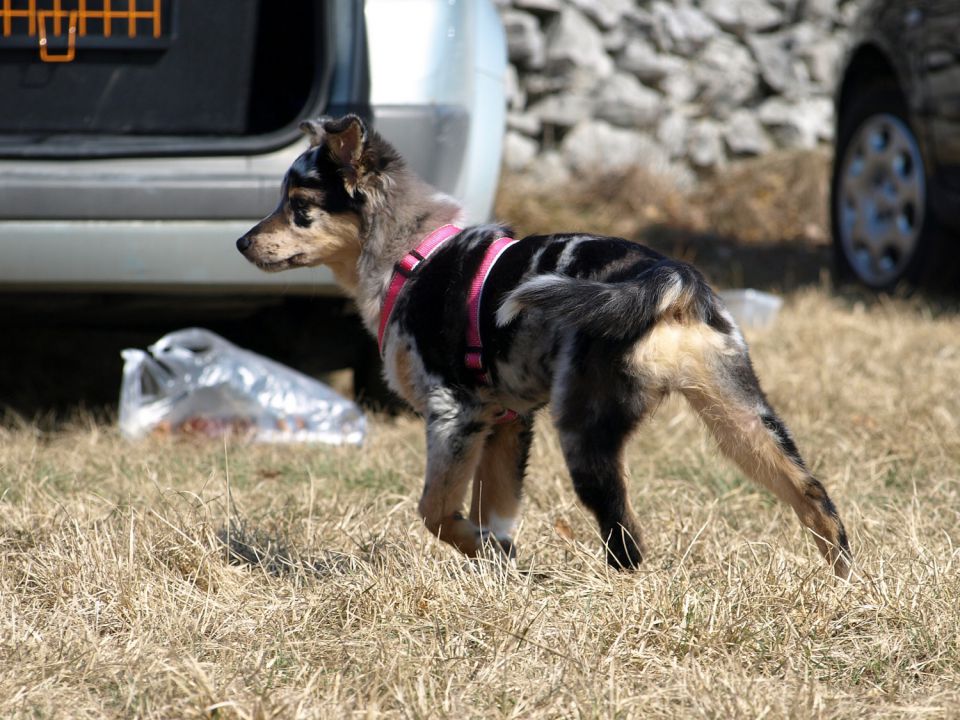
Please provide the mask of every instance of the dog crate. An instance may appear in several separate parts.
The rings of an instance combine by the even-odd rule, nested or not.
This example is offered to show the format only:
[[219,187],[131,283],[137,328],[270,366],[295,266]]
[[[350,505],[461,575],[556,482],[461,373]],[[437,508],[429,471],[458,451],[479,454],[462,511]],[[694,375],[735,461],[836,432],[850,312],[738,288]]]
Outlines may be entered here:
[[[24,142],[44,143],[52,136],[237,136],[271,132],[294,120],[309,96],[315,73],[315,6],[307,0],[260,1],[256,0],[0,0],[0,133],[8,143],[12,135]],[[277,75],[271,81],[257,62],[268,66]]]

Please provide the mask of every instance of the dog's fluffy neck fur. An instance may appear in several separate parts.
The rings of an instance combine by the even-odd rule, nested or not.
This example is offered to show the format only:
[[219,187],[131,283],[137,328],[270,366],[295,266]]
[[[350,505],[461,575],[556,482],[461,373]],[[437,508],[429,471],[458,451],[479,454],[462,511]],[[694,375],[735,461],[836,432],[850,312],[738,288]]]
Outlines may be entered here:
[[382,303],[393,273],[395,264],[418,245],[427,234],[446,224],[464,224],[464,210],[456,200],[432,187],[405,168],[396,168],[376,191],[370,193],[361,213],[359,233],[359,251],[352,278],[337,278],[345,288],[353,294],[365,326],[373,335],[377,334]]

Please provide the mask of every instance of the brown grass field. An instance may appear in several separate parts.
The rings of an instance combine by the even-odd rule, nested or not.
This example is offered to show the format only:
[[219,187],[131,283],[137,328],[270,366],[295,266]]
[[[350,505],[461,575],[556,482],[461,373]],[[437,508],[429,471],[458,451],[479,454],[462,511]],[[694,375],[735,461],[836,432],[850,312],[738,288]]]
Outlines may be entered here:
[[829,488],[847,525],[857,562],[853,582],[836,581],[791,513],[719,458],[701,425],[679,401],[668,401],[631,442],[627,459],[632,499],[644,526],[650,552],[643,569],[631,575],[607,570],[593,523],[575,499],[547,415],[542,415],[532,455],[516,569],[463,559],[427,535],[415,513],[423,469],[422,427],[414,418],[374,417],[363,449],[265,446],[171,438],[126,443],[108,421],[84,419],[53,433],[11,418],[0,428],[0,718],[760,718],[956,718],[960,701],[960,318],[923,300],[856,301],[816,286],[792,290],[774,327],[747,332],[759,376],[813,469]]

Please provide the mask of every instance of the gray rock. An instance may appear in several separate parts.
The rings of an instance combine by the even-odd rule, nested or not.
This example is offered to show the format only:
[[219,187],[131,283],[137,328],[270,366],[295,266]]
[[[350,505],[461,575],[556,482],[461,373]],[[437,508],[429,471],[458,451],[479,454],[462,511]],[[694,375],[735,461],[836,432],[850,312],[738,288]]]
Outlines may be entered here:
[[687,63],[679,58],[659,53],[650,43],[641,38],[631,38],[618,59],[617,64],[622,69],[632,73],[649,85],[658,83],[669,75],[686,71]]
[[529,113],[513,112],[508,112],[506,118],[507,127],[512,130],[531,137],[535,137],[539,135],[542,129],[542,123],[539,118]]
[[571,93],[559,93],[546,97],[530,106],[527,112],[544,124],[565,128],[570,127],[592,116],[594,111],[594,103],[592,99],[583,95]]
[[784,12],[765,0],[703,0],[701,7],[704,13],[725,30],[741,36],[751,33],[771,30],[781,25],[785,18]]
[[793,45],[795,49],[799,49],[812,43],[820,39],[825,35],[825,31],[812,23],[803,21],[805,22],[797,22],[790,27],[780,31],[791,36]]
[[656,133],[656,139],[667,153],[671,159],[681,159],[687,156],[687,135],[690,123],[688,118],[682,111],[674,110],[667,113],[659,123]]
[[663,0],[655,0],[651,8],[654,26],[653,31],[656,41],[662,51],[675,53],[687,57],[691,56],[717,34],[719,28],[705,14],[693,6],[683,5],[676,6]]
[[571,172],[617,169],[637,162],[686,183],[703,171],[722,166],[728,158],[761,155],[775,147],[808,148],[830,139],[833,131],[831,97],[851,21],[867,0],[495,0],[507,30],[511,62],[505,78],[508,112],[505,162],[531,177],[563,183]]
[[841,3],[838,14],[837,21],[840,25],[846,28],[850,28],[854,25],[861,13],[867,0],[848,0]]
[[606,30],[614,29],[620,23],[626,12],[632,8],[632,0],[568,0],[599,26]]
[[617,72],[601,86],[596,96],[595,116],[618,126],[645,129],[654,125],[660,114],[664,105],[664,98],[657,92],[641,84],[632,74]]
[[835,138],[835,107],[832,97],[816,97],[808,99],[805,103],[805,109],[815,120],[814,125],[818,141],[826,143],[832,143]]
[[623,51],[629,39],[630,39],[627,30],[622,23],[604,33],[603,38],[604,49],[609,53],[618,53]]
[[666,172],[671,167],[666,153],[649,134],[616,128],[600,120],[585,120],[574,127],[563,140],[561,150],[567,163],[574,172],[584,174],[623,170],[636,166],[647,168],[654,172]]
[[687,134],[687,154],[690,161],[694,166],[700,169],[712,169],[724,165],[726,161],[721,127],[719,123],[711,119],[702,119],[695,122],[690,128]]
[[748,36],[747,42],[756,60],[762,77],[768,86],[778,93],[792,97],[798,97],[810,92],[810,78],[806,65],[796,52],[797,36],[793,33],[788,31],[778,33]]
[[526,174],[540,186],[552,187],[566,184],[571,181],[572,175],[568,166],[560,152],[553,150],[549,150],[540,154],[527,169]]
[[754,113],[748,110],[740,109],[731,114],[723,129],[723,137],[731,154],[735,156],[750,156],[763,154],[772,150],[772,144],[762,125]]
[[503,148],[503,164],[512,171],[521,171],[527,168],[537,156],[539,149],[538,144],[533,140],[518,133],[508,130],[505,134]]
[[758,91],[758,67],[750,52],[731,36],[724,34],[711,40],[697,57],[693,65],[694,77],[700,87],[698,99],[702,102],[707,113],[719,117],[725,117],[755,97]]
[[519,9],[525,10],[543,16],[548,16],[559,13],[562,9],[564,3],[560,0],[511,0],[508,3]]
[[803,0],[770,0],[771,3],[776,9],[781,10],[784,14],[784,19],[786,23],[794,22],[797,18]]
[[623,69],[634,74],[642,81],[649,84],[656,84],[669,75],[684,71],[688,65],[684,60],[671,56],[659,53],[650,42],[638,37],[633,37],[627,43],[618,60],[618,66]]
[[800,50],[798,54],[806,64],[809,76],[813,84],[822,91],[831,94],[837,82],[846,39],[845,33],[837,33],[823,36]]
[[685,63],[682,68],[663,79],[659,84],[660,88],[673,104],[683,104],[692,101],[699,91],[699,85],[695,78],[689,65]]
[[501,17],[504,27],[507,41],[508,55],[511,62],[524,68],[537,69],[543,67],[546,59],[546,43],[537,18],[526,12],[508,9],[501,12]]
[[656,25],[652,12],[645,7],[633,6],[624,14],[624,22],[627,28],[631,31],[631,35],[642,37],[647,39],[651,39]]
[[803,19],[809,20],[823,26],[830,27],[839,17],[839,9],[837,0],[806,0],[801,6]]
[[524,72],[521,76],[521,84],[528,97],[528,103],[531,99],[540,98],[546,95],[567,90],[570,85],[570,78],[566,76],[535,72]]
[[610,76],[614,69],[614,63],[604,50],[602,34],[582,13],[569,5],[549,24],[546,36],[547,48],[546,53],[548,70],[560,73],[570,73],[575,70],[589,75],[596,79],[602,79]]
[[673,162],[661,171],[661,178],[665,181],[670,181],[680,192],[690,192],[697,186],[698,180],[697,175],[691,169],[688,164],[681,162]]
[[828,98],[808,98],[797,100],[790,100],[775,97],[767,100],[759,107],[758,114],[759,120],[769,131],[778,145],[782,147],[810,149],[816,146],[818,142],[831,140],[833,135],[833,102]]

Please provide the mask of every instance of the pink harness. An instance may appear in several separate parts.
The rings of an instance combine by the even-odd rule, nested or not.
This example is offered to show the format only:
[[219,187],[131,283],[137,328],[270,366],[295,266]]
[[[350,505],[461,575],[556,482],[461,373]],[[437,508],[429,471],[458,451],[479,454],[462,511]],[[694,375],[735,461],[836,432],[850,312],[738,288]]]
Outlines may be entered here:
[[[489,246],[471,283],[467,299],[468,326],[467,331],[467,351],[464,359],[466,367],[476,373],[479,382],[489,384],[489,377],[483,365],[480,326],[480,307],[483,288],[492,268],[509,246],[517,242],[514,238],[500,237]],[[429,234],[420,244],[397,263],[382,305],[378,333],[378,344],[382,356],[384,347],[384,334],[392,312],[401,292],[407,281],[413,274],[415,269],[450,238],[461,232],[462,228],[447,224]],[[496,422],[507,422],[518,417],[517,413],[511,410],[504,410]]]

